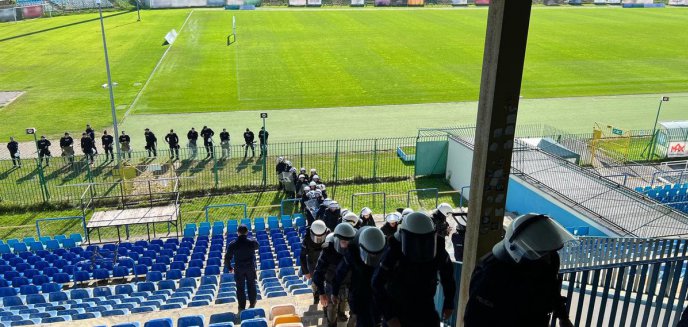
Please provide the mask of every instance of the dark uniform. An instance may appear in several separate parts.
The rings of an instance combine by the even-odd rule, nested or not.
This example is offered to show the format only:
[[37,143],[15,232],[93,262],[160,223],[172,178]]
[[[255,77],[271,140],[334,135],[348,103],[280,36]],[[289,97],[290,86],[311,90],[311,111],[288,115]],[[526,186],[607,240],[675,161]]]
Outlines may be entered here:
[[228,157],[231,155],[230,150],[230,134],[224,130],[220,134],[220,139],[222,151],[222,158]]
[[119,141],[121,148],[121,149],[125,156],[129,155],[128,156],[129,159],[131,159],[131,150],[130,141],[131,141],[129,136],[123,132],[121,133],[123,134],[119,136]]
[[112,135],[106,134],[105,134],[101,137],[102,143],[102,145],[105,151],[106,157],[106,161],[109,153],[111,160],[114,160],[113,145],[114,140]]
[[82,151],[87,159],[88,159],[90,163],[94,163],[94,142],[92,138],[90,137],[85,133],[84,133],[81,138],[80,143],[82,150]]
[[67,159],[70,164],[74,161],[73,139],[70,135],[66,135],[62,137],[61,136],[59,143],[62,150],[62,156],[67,158]]
[[255,251],[259,249],[259,243],[254,239],[250,239],[245,235],[239,235],[238,238],[230,242],[228,246],[224,261],[226,269],[232,270],[231,262],[233,258],[235,263],[233,270],[237,286],[237,295],[239,310],[245,309],[246,301],[246,289],[248,292],[248,296],[251,309],[255,306],[257,297],[256,288],[256,260]]
[[558,317],[566,317],[565,300],[560,296],[561,282],[558,278],[560,260],[558,255],[555,251],[549,256],[535,261],[516,263],[506,254],[503,259],[496,256],[491,252],[482,258],[472,274],[469,292],[470,294],[465,313],[464,326],[470,327],[477,326],[549,326],[552,312]]
[[358,229],[365,226],[370,226],[375,227],[376,225],[373,217],[372,214],[371,214],[369,218],[364,218],[363,215],[359,215],[359,220],[356,226],[354,226]]
[[198,132],[192,128],[187,134],[187,138],[189,142],[189,147],[191,151],[191,158],[195,158],[197,154],[197,146]]
[[210,158],[214,156],[214,150],[212,140],[213,135],[214,137],[214,131],[210,128],[204,126],[204,127],[201,132],[204,142],[204,146],[206,150],[207,154],[206,158]]
[[255,136],[253,132],[248,129],[243,134],[243,135],[245,142],[245,153],[244,158],[248,157],[247,156],[247,152],[249,148],[250,147],[252,151],[252,156],[255,157],[255,151],[254,142]]
[[37,143],[38,151],[39,151],[38,155],[40,160],[40,164],[42,164],[43,158],[45,157],[46,162],[46,166],[49,166],[49,159],[51,155],[49,148],[51,146],[51,142],[48,140],[42,137]]
[[89,126],[91,125],[87,125],[85,132],[89,138],[90,137],[93,141],[93,145],[94,143],[93,150],[94,154],[97,154],[97,150],[95,146],[95,131]]
[[[418,263],[409,260],[403,255],[401,243],[394,237],[390,237],[379,266],[373,275],[372,284],[375,302],[380,306],[385,321],[394,318],[398,318],[402,326],[440,326],[440,319],[435,308],[434,297],[436,292],[438,271],[444,294],[443,310],[453,309],[456,286],[454,279],[453,265],[444,247],[437,246],[435,258],[431,261]],[[484,325],[488,326],[500,326],[498,325]]]
[[328,228],[333,231],[336,226],[341,222],[341,209],[337,209],[333,211],[321,204],[321,207],[317,215],[316,219],[323,220]]
[[18,156],[19,151],[19,147],[18,142],[17,142],[12,139],[7,145],[7,148],[9,152],[12,159],[13,165],[15,167],[21,167],[21,163],[19,155]]
[[267,149],[269,134],[270,133],[263,128],[260,129],[258,136],[259,136],[260,146],[261,154],[260,152],[260,156],[267,155]]
[[[306,232],[302,238],[301,247],[300,259],[301,267],[301,271],[302,275],[311,274],[315,269],[321,252],[323,248],[323,244],[319,244],[314,242],[311,236],[310,226],[306,228]],[[311,286],[314,292],[314,303],[317,304],[319,294],[318,294],[316,285],[312,282]]]
[[165,136],[165,140],[168,144],[170,149],[170,159],[172,159],[176,156],[177,159],[179,159],[179,147],[180,149],[178,135],[172,131]]
[[148,130],[144,133],[146,144],[145,149],[148,150],[148,156],[150,157],[152,152],[154,157],[157,157],[157,153],[156,146],[157,139],[155,135],[152,131]]
[[380,228],[385,236],[386,237],[388,238],[394,235],[394,234],[397,230],[398,226],[398,224],[393,227],[387,222],[385,222],[385,224]]
[[[337,317],[342,317],[346,320],[345,309],[342,305],[335,306],[332,301],[333,291],[333,284],[338,266],[344,257],[336,251],[334,244],[335,239],[324,247],[320,255],[314,271],[312,275],[313,281],[317,288],[317,295],[330,295],[330,301],[326,310],[329,326],[336,326],[337,321]],[[349,278],[340,281],[339,291],[345,295],[340,297],[340,301],[345,303],[348,290]]]
[[[351,313],[356,315],[356,326],[360,327],[377,326],[380,322],[382,316],[378,308],[373,302],[373,294],[370,282],[374,273],[375,267],[367,265],[361,260],[359,244],[360,229],[354,239],[349,245],[346,253],[337,268],[335,278],[333,284],[333,296],[347,296]],[[348,294],[341,294],[342,281],[348,278],[350,279]]]

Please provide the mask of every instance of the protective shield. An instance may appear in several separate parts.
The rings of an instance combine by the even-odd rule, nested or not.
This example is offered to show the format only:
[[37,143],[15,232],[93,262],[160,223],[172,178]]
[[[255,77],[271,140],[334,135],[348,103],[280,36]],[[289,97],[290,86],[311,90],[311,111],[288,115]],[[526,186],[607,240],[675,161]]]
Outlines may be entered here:
[[436,257],[437,239],[436,235],[434,232],[423,234],[415,234],[401,228],[400,232],[402,247],[402,251],[409,260],[413,262],[427,262],[432,260]]

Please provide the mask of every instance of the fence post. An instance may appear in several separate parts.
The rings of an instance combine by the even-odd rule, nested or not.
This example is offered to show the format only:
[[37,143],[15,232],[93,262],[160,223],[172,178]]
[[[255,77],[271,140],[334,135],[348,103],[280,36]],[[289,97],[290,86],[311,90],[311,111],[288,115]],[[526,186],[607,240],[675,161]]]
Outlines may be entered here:
[[[215,186],[215,189],[217,189],[219,184],[219,180],[217,164],[217,160],[215,155],[212,156],[213,162],[213,170]],[[215,153],[216,153],[214,149],[213,151]]]
[[373,172],[372,177],[373,175],[373,179],[375,182],[377,175],[376,173],[377,169],[377,139],[378,141],[377,137],[374,141],[374,145],[373,162]]
[[304,167],[303,158],[303,141],[301,141],[300,144],[300,167]]
[[338,167],[338,163],[339,145],[339,140],[336,141],[335,157],[333,171],[333,181],[337,182],[338,171],[337,173]]

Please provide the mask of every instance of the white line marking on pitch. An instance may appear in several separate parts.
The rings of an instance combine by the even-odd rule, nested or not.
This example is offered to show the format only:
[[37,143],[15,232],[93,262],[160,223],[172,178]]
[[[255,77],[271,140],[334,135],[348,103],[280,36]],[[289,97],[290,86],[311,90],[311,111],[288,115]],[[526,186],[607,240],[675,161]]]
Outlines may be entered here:
[[[140,89],[135,98],[125,113],[121,123],[124,123],[125,118],[126,119],[144,91],[169,51],[172,47],[174,43],[170,44],[156,64],[156,65],[141,89]],[[179,36],[182,32],[189,19],[195,10],[195,9],[190,11],[182,25],[178,34]]]

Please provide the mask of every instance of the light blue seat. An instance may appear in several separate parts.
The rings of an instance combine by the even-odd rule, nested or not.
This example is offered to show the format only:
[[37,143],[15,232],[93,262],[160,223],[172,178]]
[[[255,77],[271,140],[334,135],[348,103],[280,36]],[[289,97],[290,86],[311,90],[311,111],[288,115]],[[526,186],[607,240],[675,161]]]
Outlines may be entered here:
[[147,321],[144,325],[144,327],[173,327],[173,322],[171,318],[161,318],[159,319],[155,319]]
[[241,327],[268,327],[267,319],[263,318],[253,318],[255,319],[242,320],[241,325]]
[[233,326],[233,322],[235,321],[236,317],[235,313],[229,312],[225,312],[227,313],[222,313],[214,314],[210,316],[209,325],[211,327],[224,327]]
[[204,323],[205,317],[202,315],[194,315],[192,316],[186,316],[180,317],[177,321],[177,327],[204,327]]
[[74,234],[70,234],[69,238],[73,240],[74,242],[79,243],[83,243],[83,239],[81,234],[79,233],[72,233]]
[[240,320],[242,323],[242,325],[245,320],[256,318],[265,318],[266,316],[265,310],[261,308],[248,308],[250,309],[246,309],[240,313]]

